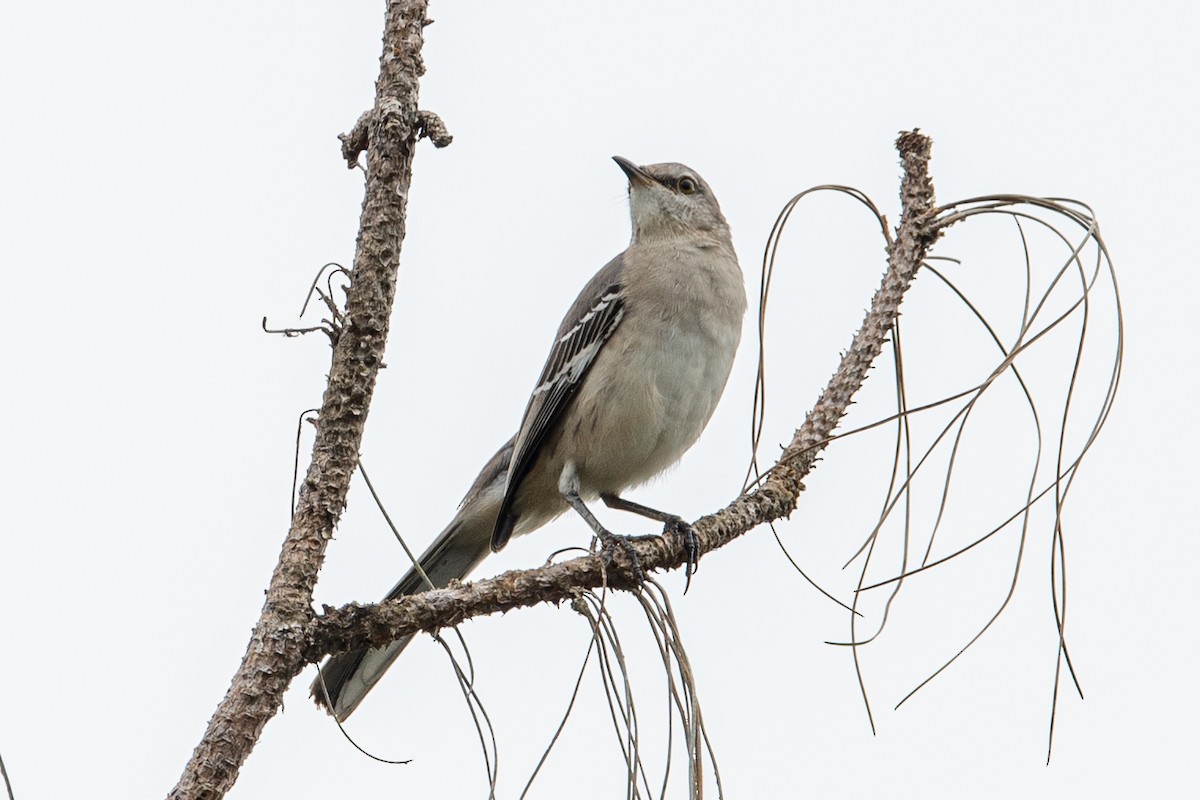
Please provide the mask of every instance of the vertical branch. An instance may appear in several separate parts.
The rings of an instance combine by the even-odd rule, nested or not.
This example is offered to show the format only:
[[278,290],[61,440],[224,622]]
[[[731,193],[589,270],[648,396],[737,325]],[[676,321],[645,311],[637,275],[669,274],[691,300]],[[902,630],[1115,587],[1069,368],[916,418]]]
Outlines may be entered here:
[[327,543],[344,508],[351,477],[355,469],[370,401],[384,352],[395,290],[414,149],[418,134],[418,80],[424,70],[421,55],[428,0],[389,0],[374,109],[367,120],[368,160],[367,181],[344,324],[336,341],[309,468],[301,489],[296,512],[266,594],[266,602],[239,669],[170,798],[220,798],[229,790],[266,724],[279,708],[286,688],[304,666],[305,629],[312,617],[312,595]]

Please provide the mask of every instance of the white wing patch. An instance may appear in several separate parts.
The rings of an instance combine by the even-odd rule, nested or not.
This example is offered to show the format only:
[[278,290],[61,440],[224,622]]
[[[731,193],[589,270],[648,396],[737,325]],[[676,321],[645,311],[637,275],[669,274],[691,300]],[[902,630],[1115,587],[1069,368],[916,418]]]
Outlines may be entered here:
[[[561,383],[573,384],[579,381],[598,353],[601,347],[624,316],[623,300],[619,285],[610,288],[580,320],[557,340],[543,375],[543,381],[532,391],[535,396],[546,392]],[[551,366],[558,367],[551,373]]]

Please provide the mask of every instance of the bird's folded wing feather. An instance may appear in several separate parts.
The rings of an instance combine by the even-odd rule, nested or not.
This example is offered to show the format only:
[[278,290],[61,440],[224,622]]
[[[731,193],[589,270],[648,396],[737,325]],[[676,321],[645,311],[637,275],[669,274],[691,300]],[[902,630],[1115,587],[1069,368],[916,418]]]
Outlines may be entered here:
[[506,489],[492,546],[496,550],[504,545],[511,534],[511,506],[516,492],[533,465],[548,436],[559,422],[600,351],[620,324],[626,312],[624,287],[621,281],[622,256],[617,256],[589,282],[560,326],[559,332],[527,407],[516,441]]

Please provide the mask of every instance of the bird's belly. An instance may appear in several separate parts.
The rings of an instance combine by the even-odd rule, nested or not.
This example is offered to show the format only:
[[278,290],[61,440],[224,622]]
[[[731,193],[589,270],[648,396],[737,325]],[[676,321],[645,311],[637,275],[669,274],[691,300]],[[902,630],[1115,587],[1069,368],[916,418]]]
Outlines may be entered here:
[[[606,381],[587,381],[576,399],[580,412],[578,434],[586,440],[575,466],[583,496],[618,492],[646,482],[678,461],[698,438],[715,409],[728,376],[737,342],[718,339],[713,328],[698,321],[690,326],[670,328],[657,338],[654,347],[646,347],[644,338],[635,353],[605,350],[600,357],[624,359],[638,368],[605,370],[600,363],[594,364],[592,374],[609,376]],[[585,446],[591,442],[604,443],[600,446]]]

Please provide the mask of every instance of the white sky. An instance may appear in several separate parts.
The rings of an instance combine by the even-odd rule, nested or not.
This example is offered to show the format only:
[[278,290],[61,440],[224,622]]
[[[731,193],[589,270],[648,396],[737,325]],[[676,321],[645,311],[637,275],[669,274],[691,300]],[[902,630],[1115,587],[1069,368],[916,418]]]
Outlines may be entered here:
[[[712,183],[731,222],[752,295],[764,240],[778,209],[796,191],[823,182],[863,188],[896,221],[896,131],[918,125],[935,138],[933,172],[941,201],[999,191],[1077,197],[1096,208],[1117,264],[1129,332],[1125,378],[1112,420],[1072,490],[1067,516],[1071,648],[1088,700],[1061,695],[1053,764],[1043,764],[1054,647],[1043,518],[1010,615],[971,653],[899,711],[890,707],[962,643],[1004,593],[1012,535],[947,577],[911,582],[877,651],[864,651],[879,734],[868,731],[847,650],[822,644],[846,636],[846,617],[793,574],[766,530],[706,559],[691,593],[681,600],[682,576],[668,576],[728,797],[1162,796],[1178,792],[1194,758],[1196,580],[1194,342],[1195,255],[1184,243],[1197,209],[1197,10],[1189,3],[822,4],[754,3],[531,3],[435,2],[421,104],[441,114],[457,139],[449,150],[419,150],[391,344],[367,431],[363,458],[415,548],[439,531],[481,464],[514,429],[556,324],[580,285],[628,240],[623,177],[608,157],[690,163]],[[320,401],[328,353],[321,336],[292,341],[262,335],[258,323],[291,324],[314,272],[325,261],[351,262],[362,180],[340,163],[337,138],[372,101],[382,3],[21,4],[0,29],[0,252],[7,303],[0,324],[5,372],[0,595],[5,621],[0,663],[0,748],[20,798],[161,796],[173,785],[240,659],[286,527],[295,416]],[[231,797],[487,797],[476,738],[441,652],[423,640],[408,652],[348,727],[365,748],[411,766],[369,763],[306,700],[307,670],[249,760]],[[853,203],[827,197],[795,220],[773,306],[768,454],[798,424],[846,346],[882,269],[882,249]],[[570,610],[544,608],[464,625],[501,743],[501,797],[516,797],[563,710],[588,634]],[[846,598],[852,583],[838,569],[869,531],[887,482],[888,433],[831,448],[781,535],[806,567]],[[735,496],[744,469],[754,356],[752,319],[726,397],[703,440],[671,475],[633,497],[695,518]],[[530,797],[621,797],[620,753],[592,670],[578,712]],[[404,569],[403,556],[358,484],[318,588],[318,602],[374,601]],[[959,362],[938,362],[967,331],[961,311],[924,275],[905,311],[914,365],[931,364],[920,398],[968,380]],[[956,496],[961,508],[997,511],[1021,493],[1021,472],[991,463],[1021,415],[983,418]],[[965,232],[937,252],[960,257],[983,297],[1008,298],[1021,264]],[[661,681],[633,605],[618,600],[648,742],[662,719]],[[511,546],[480,573],[537,564],[554,548],[587,542],[582,525],[570,518]],[[861,423],[884,412],[890,390],[881,366],[856,412]],[[644,533],[635,521],[602,513],[615,529]],[[1097,354],[1112,331],[1097,317]]]

